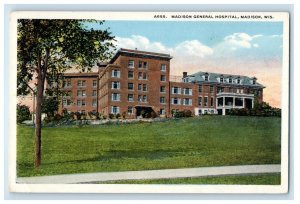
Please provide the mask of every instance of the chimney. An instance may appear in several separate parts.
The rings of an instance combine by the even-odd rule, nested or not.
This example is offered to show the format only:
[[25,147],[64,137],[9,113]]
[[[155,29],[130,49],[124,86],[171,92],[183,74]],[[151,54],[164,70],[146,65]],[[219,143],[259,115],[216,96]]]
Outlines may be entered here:
[[183,72],[183,78],[187,77],[187,72]]

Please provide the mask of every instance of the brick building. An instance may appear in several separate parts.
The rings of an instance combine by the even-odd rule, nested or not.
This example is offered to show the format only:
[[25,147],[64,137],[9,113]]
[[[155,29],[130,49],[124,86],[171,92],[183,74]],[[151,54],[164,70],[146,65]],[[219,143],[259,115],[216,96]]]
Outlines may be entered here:
[[128,118],[144,117],[152,112],[154,112],[164,117],[170,117],[173,111],[191,110],[194,115],[209,114],[221,114],[225,115],[227,110],[234,108],[253,108],[255,99],[261,102],[263,99],[263,88],[265,87],[258,83],[255,77],[251,78],[246,76],[211,73],[207,72],[200,72],[188,75],[188,73],[184,71],[180,81],[172,81],[170,78],[170,60],[173,58],[167,54],[125,49],[120,49],[111,60],[108,64],[103,63],[99,64],[98,72],[90,73],[64,74],[64,90],[70,92],[70,96],[64,97],[62,107],[74,112],[88,112],[90,111],[99,112],[104,115],[113,114],[117,114],[124,115]]

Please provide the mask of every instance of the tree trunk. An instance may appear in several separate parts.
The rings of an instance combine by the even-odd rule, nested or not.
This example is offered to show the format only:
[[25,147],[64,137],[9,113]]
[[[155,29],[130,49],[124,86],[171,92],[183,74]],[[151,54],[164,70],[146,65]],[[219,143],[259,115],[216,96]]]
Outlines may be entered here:
[[36,107],[36,111],[35,109],[36,114],[36,118],[35,135],[35,167],[38,168],[40,167],[41,163],[41,113],[41,107],[43,96],[43,92],[42,73],[41,66],[38,66],[37,86]]

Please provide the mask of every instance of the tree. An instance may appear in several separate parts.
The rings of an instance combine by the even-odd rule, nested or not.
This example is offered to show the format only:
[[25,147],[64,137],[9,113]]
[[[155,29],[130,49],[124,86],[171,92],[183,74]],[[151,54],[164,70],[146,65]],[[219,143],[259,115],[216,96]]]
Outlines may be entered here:
[[58,111],[59,106],[59,102],[55,96],[55,98],[53,97],[44,97],[44,98],[42,102],[42,113],[46,113],[48,117],[53,117],[55,112]]
[[28,83],[34,77],[36,77],[36,115],[35,138],[35,168],[39,167],[41,164],[41,110],[46,77],[51,74],[55,69],[58,72],[62,72],[67,69],[74,67],[85,71],[88,67],[88,71],[92,67],[99,61],[110,59],[114,50],[113,42],[114,38],[108,30],[100,30],[88,29],[84,27],[85,23],[91,22],[101,24],[105,21],[85,20],[35,19],[18,19],[18,48],[17,52],[18,62],[18,78],[17,82],[18,88],[18,94],[25,94],[29,92]]

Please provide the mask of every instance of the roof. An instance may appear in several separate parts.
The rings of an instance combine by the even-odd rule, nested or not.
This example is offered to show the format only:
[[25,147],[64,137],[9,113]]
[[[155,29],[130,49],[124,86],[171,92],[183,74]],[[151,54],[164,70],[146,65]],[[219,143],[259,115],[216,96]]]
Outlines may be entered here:
[[126,49],[122,48],[120,49],[119,49],[115,55],[111,60],[109,63],[113,63],[121,54],[123,55],[139,57],[150,58],[154,58],[165,59],[169,60],[173,58],[168,54],[161,53],[151,52],[136,50]]
[[96,72],[83,72],[79,73],[64,73],[63,76],[68,77],[97,77],[98,75],[98,73]]
[[[255,77],[251,77],[240,75],[235,75],[218,73],[204,72],[200,72],[202,71],[186,76],[188,77],[185,77],[189,79],[189,82],[200,83],[205,82],[214,83],[218,83],[234,85],[240,85],[253,86],[265,88],[264,87],[263,85],[256,82],[253,84],[253,80],[257,81],[256,80],[258,79]],[[220,82],[220,78],[221,78],[223,77],[224,82]],[[205,81],[205,76],[208,76],[208,81]],[[233,79],[232,80],[232,83],[229,83],[229,78]],[[239,79],[240,79],[240,83],[238,84],[236,80]]]

